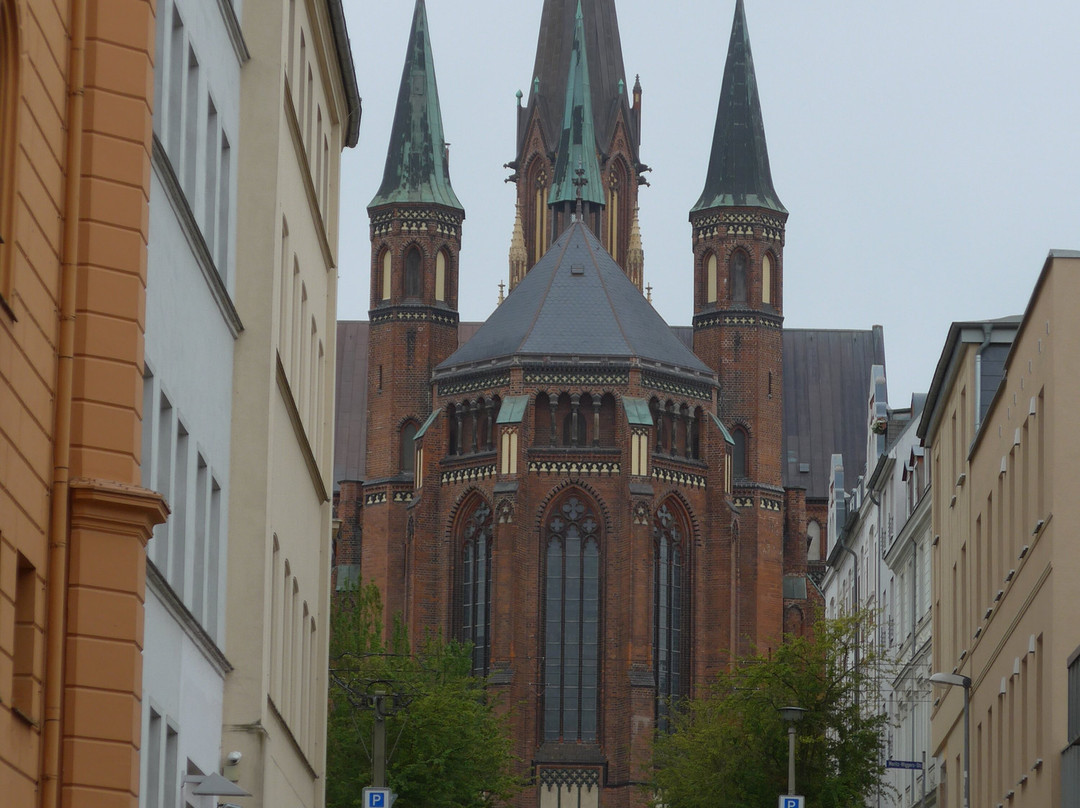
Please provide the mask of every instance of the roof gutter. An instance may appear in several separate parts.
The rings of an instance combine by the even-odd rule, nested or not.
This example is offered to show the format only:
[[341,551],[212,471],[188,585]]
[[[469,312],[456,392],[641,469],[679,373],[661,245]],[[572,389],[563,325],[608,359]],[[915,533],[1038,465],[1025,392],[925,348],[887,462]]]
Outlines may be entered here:
[[327,5],[348,107],[345,130],[344,145],[353,149],[358,143],[360,124],[362,113],[362,103],[359,93],[355,70],[343,7],[342,0],[327,0]]

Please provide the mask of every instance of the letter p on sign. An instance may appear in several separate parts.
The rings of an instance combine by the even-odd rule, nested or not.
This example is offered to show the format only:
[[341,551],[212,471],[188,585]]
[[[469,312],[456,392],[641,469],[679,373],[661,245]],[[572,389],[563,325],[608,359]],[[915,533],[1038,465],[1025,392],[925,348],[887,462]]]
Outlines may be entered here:
[[779,808],[805,808],[805,798],[802,796],[781,796],[779,802]]

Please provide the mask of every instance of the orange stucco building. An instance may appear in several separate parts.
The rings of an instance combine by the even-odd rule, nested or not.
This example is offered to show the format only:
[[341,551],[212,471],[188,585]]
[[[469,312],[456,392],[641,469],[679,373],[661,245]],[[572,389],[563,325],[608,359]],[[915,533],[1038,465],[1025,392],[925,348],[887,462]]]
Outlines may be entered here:
[[0,793],[5,806],[134,806],[137,802],[145,541],[167,512],[160,496],[138,487],[153,76],[154,2],[145,0],[0,0],[0,549]]

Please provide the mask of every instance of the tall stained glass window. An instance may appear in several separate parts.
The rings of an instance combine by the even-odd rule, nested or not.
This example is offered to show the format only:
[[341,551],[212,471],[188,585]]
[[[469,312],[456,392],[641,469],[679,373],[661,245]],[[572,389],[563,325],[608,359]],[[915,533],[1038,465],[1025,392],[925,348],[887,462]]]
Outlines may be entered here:
[[653,521],[654,551],[654,663],[656,687],[656,711],[658,728],[665,731],[668,727],[672,701],[686,693],[685,659],[684,600],[685,543],[682,527],[666,503],[657,512]]
[[546,569],[544,654],[544,741],[596,743],[598,734],[599,617],[599,524],[589,507],[579,499],[571,496],[550,512],[545,523],[547,546]]
[[480,499],[473,507],[463,524],[462,531],[463,535],[461,573],[461,640],[473,645],[473,673],[477,675],[488,675],[490,666],[491,561],[492,529],[492,511],[490,505]]

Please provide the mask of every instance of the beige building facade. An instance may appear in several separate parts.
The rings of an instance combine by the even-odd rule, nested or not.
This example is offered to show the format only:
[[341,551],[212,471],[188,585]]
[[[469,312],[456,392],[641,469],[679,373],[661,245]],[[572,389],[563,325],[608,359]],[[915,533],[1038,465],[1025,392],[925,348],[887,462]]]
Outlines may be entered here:
[[[1075,313],[1080,302],[1080,253],[1054,252],[1048,257],[1022,320],[954,324],[937,369],[920,430],[933,464],[933,657],[937,671],[970,677],[970,790],[972,806],[1052,806],[1077,804],[1078,794],[1063,787],[1063,772],[1076,771],[1075,742],[1080,734],[1080,669],[1073,671],[1080,648],[1080,622],[1076,618],[1075,582],[1080,574],[1080,550],[1072,533],[1080,506],[1069,485],[1080,471],[1080,420],[1075,407],[1080,388],[1076,349],[1080,335]],[[940,806],[963,805],[964,688],[937,687],[932,710],[932,746],[942,765]]]
[[228,575],[226,590],[226,655],[234,668],[225,684],[223,749],[242,753],[232,773],[253,795],[252,805],[317,808],[323,804],[331,543],[332,447],[340,152],[357,143],[360,105],[340,0],[282,0],[276,3],[245,2],[240,16],[250,57],[241,75],[239,182],[235,303],[245,329],[235,342]]

